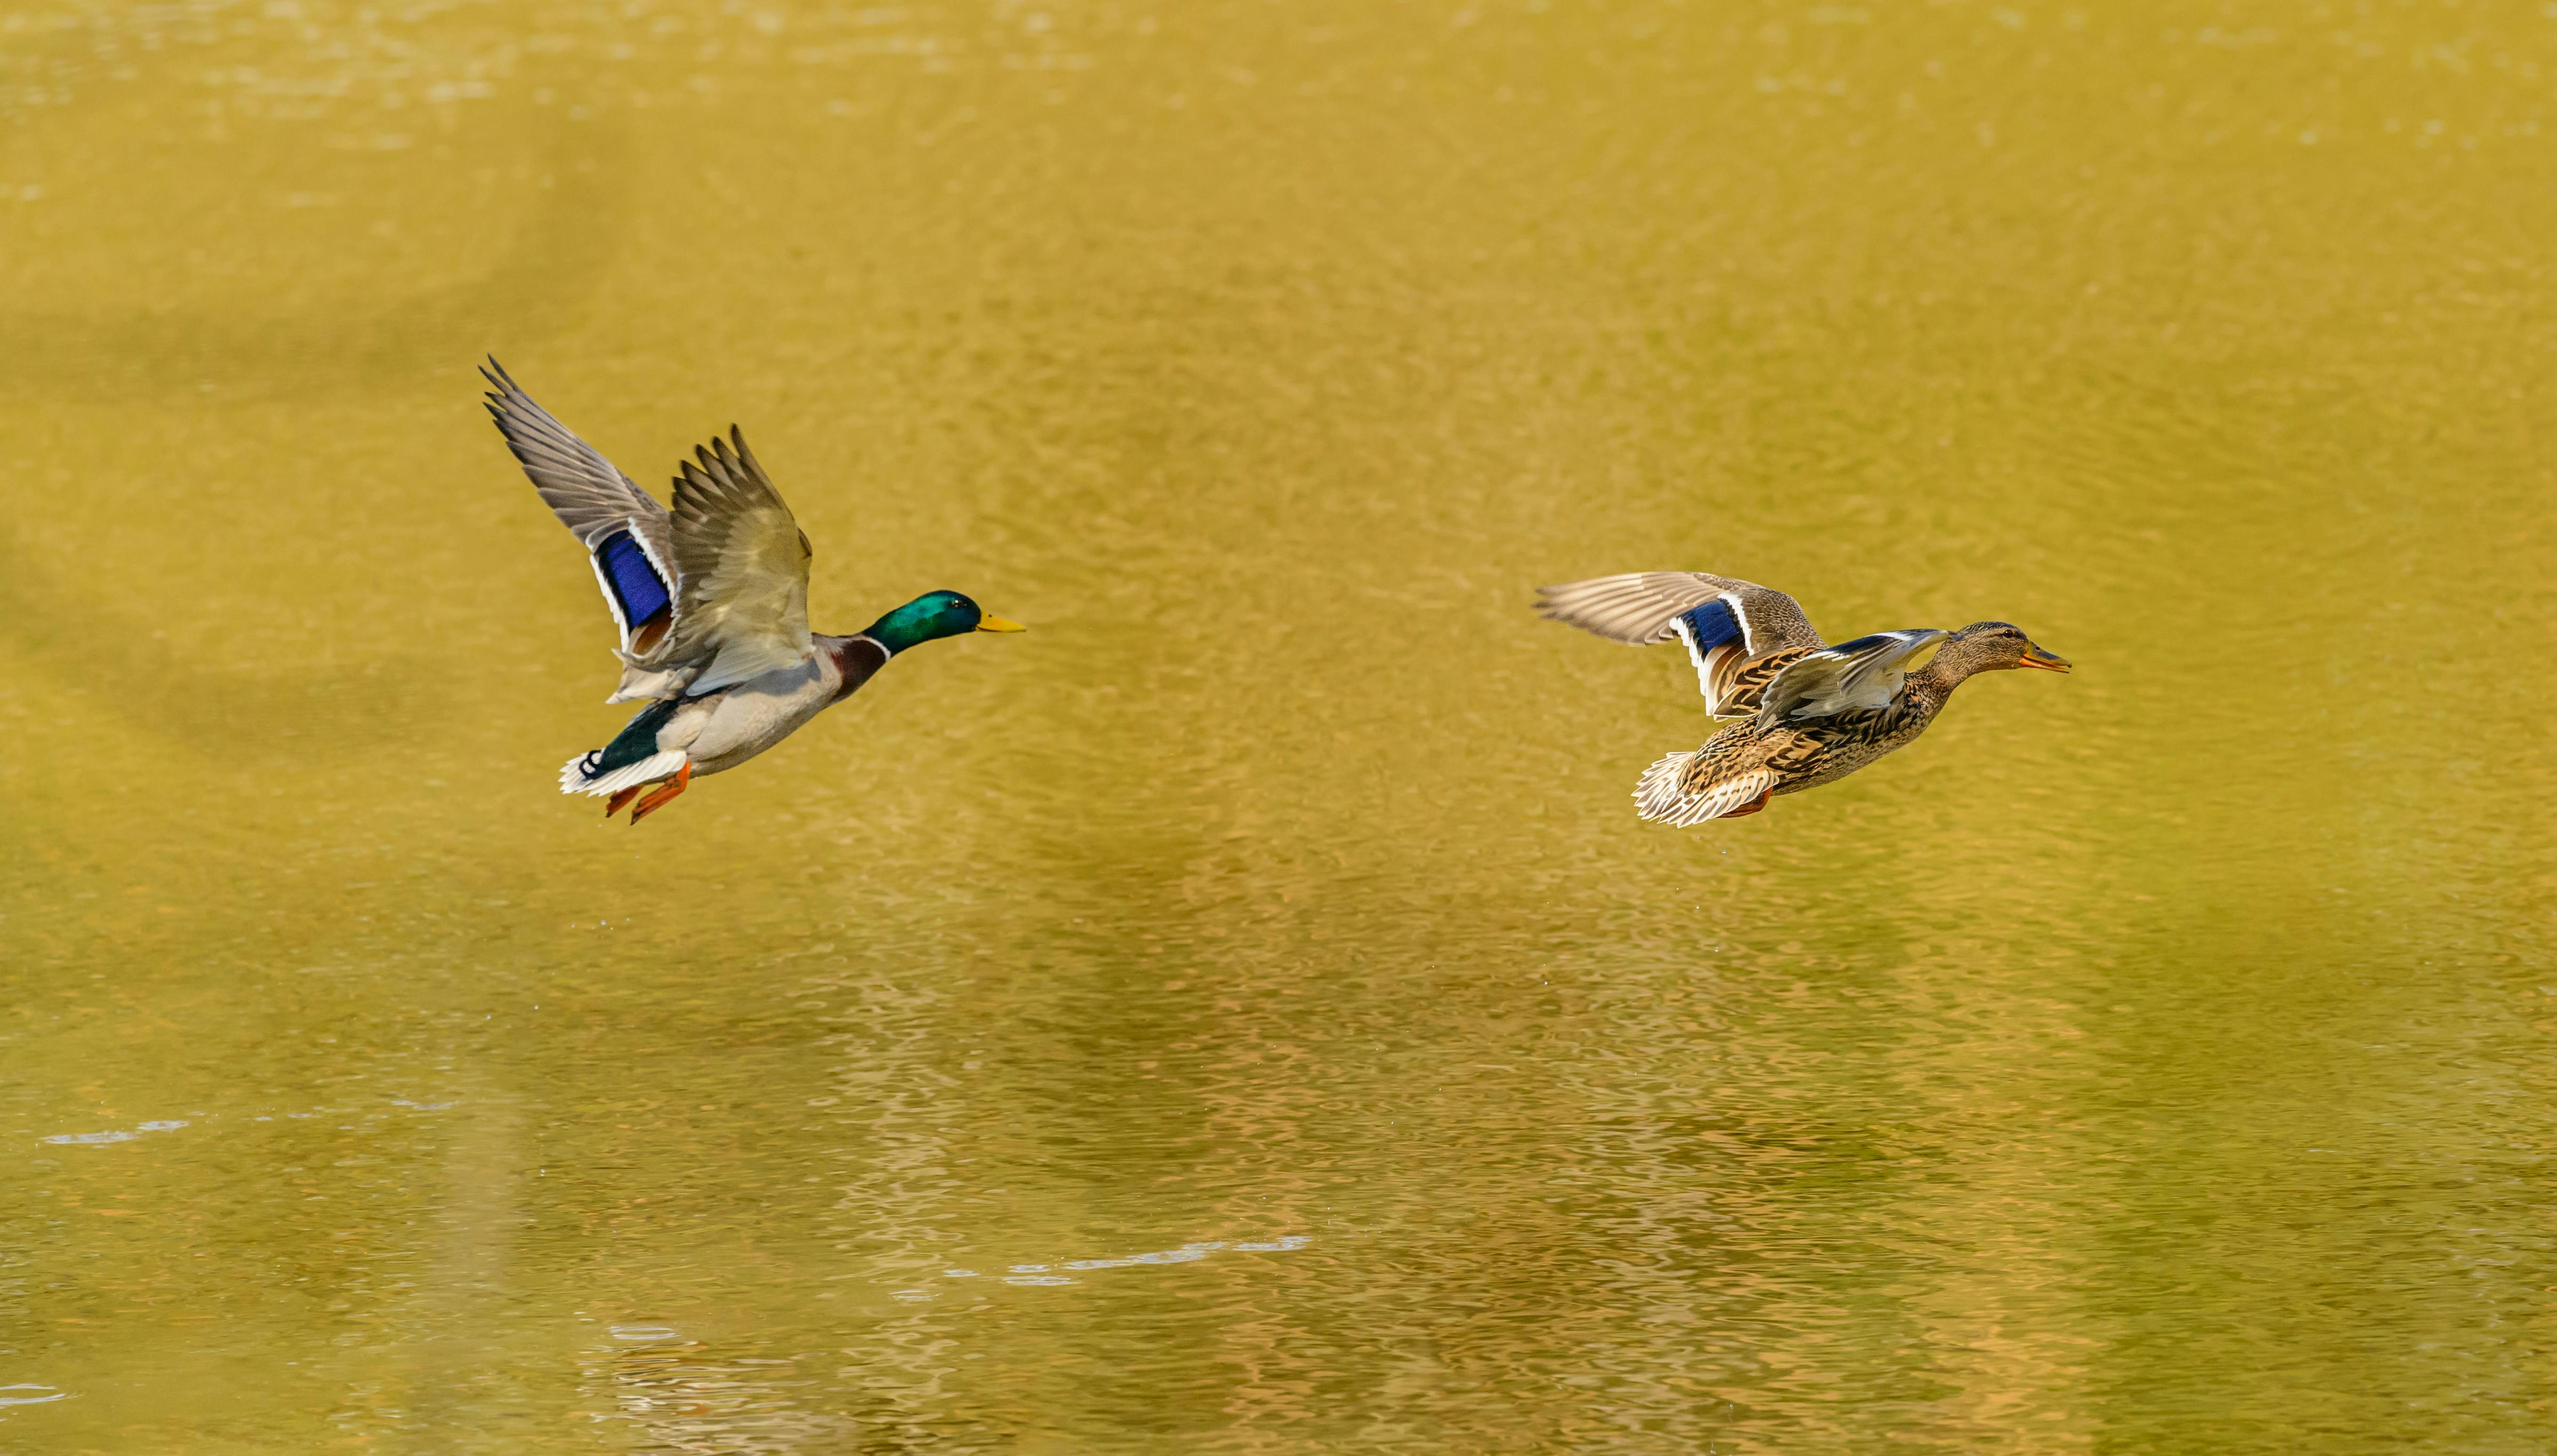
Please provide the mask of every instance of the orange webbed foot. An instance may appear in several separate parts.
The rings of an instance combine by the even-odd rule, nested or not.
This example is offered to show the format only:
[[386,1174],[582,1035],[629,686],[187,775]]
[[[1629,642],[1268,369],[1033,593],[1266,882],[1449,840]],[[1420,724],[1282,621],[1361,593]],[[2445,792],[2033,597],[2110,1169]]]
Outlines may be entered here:
[[618,791],[609,796],[605,813],[607,820],[613,817],[646,789],[648,785],[640,784]]
[[694,766],[688,761],[679,770],[676,775],[655,791],[640,799],[631,813],[630,821],[633,825],[682,793],[687,786]]

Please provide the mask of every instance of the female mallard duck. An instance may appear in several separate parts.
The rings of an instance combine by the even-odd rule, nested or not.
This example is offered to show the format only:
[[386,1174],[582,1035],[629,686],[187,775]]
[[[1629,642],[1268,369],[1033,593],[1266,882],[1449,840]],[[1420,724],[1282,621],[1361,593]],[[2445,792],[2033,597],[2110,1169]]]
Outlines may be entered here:
[[[2025,667],[2068,672],[2069,662],[2038,647],[2011,623],[1984,620],[1954,631],[1916,629],[1874,634],[1832,646],[1824,643],[1793,598],[1770,588],[1702,573],[1639,573],[1540,589],[1540,614],[1633,646],[1683,641],[1697,670],[1709,715],[1746,718],[1721,728],[1696,751],[1668,754],[1645,771],[1635,792],[1641,818],[1682,826],[1760,812],[1772,795],[1796,792],[1841,778],[1920,736],[1962,681],[1977,672]],[[1930,647],[1938,649],[1922,668],[1915,659]]]
[[976,631],[1018,632],[1022,625],[990,614],[960,593],[939,590],[914,599],[850,637],[811,633],[805,608],[811,546],[737,431],[698,450],[674,480],[672,513],[527,396],[491,358],[487,408],[536,489],[586,549],[620,635],[621,682],[607,702],[653,699],[607,745],[568,761],[561,774],[563,792],[607,796],[607,819],[638,797],[633,824],[682,793],[693,776],[722,772],[756,756],[862,686],[895,655],[922,642]]

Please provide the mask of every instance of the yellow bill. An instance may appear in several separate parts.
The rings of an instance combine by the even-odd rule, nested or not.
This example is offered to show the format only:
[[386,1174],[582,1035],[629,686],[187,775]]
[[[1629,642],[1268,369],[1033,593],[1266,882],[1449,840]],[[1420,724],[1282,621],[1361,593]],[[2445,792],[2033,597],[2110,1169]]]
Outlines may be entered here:
[[987,632],[1017,632],[1027,630],[1024,624],[986,612],[975,630]]

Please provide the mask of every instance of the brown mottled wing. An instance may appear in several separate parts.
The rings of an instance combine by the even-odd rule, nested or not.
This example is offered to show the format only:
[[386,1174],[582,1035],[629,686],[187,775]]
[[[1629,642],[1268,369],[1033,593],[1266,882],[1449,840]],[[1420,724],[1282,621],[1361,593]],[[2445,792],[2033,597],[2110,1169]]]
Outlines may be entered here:
[[733,426],[730,437],[698,449],[675,477],[672,540],[677,575],[675,627],[650,661],[703,661],[702,671],[689,683],[689,694],[700,695],[805,661],[814,650],[807,617],[807,588],[811,550],[795,519]]
[[1713,691],[1708,694],[1715,712],[1722,716],[1744,716],[1754,714],[1760,706],[1764,692],[1782,670],[1815,649],[1790,648],[1754,658],[1744,658],[1736,653],[1726,654],[1714,672]]
[[1636,573],[1540,588],[1538,613],[1628,645],[1649,645],[1679,640],[1687,644],[1709,712],[1723,717],[1755,711],[1755,693],[1743,700],[1737,689],[1764,685],[1747,677],[1748,666],[1772,654],[1802,652],[1825,645],[1796,601],[1785,594],[1753,583],[1701,573]]

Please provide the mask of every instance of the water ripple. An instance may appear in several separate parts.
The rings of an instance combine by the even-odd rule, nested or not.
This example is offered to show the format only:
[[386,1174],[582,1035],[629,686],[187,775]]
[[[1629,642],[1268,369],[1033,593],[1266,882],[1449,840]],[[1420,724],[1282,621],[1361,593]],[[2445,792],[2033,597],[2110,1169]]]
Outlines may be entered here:
[[91,1145],[107,1144],[133,1140],[144,1133],[174,1130],[191,1125],[186,1120],[159,1120],[141,1123],[133,1130],[106,1130],[91,1132],[54,1134],[43,1137],[42,1141],[53,1144]]
[[[1196,1242],[1173,1249],[1123,1257],[1074,1259],[1055,1264],[1027,1263],[1010,1265],[1002,1281],[1011,1285],[1050,1286],[1080,1282],[1052,1271],[1058,1268],[1080,1272],[1144,1265],[1170,1265],[1200,1260],[1219,1251],[1262,1253],[1291,1252],[1312,1243],[1310,1236],[1286,1236],[1272,1240],[1227,1243],[1223,1241]],[[955,1267],[943,1270],[943,1277],[955,1279],[982,1277],[976,1270]],[[898,1298],[928,1297],[919,1291],[901,1290]]]

